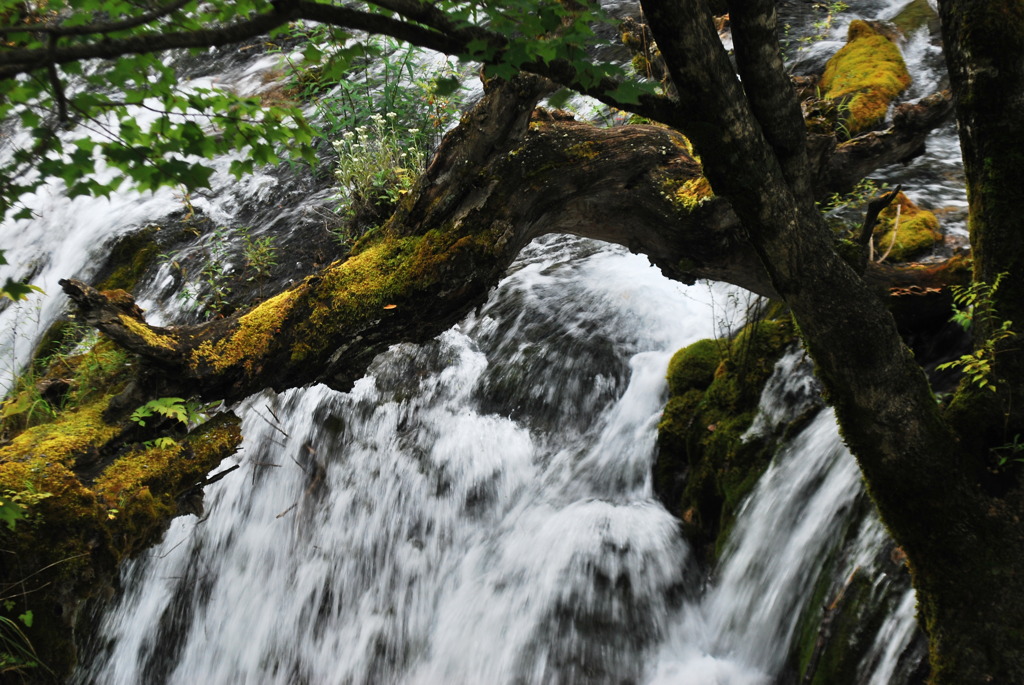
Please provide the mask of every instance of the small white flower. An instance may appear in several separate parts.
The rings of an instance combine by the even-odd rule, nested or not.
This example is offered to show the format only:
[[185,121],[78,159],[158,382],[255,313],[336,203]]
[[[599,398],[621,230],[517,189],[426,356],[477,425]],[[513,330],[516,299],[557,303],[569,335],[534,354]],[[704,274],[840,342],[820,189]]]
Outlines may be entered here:
[[397,115],[397,113],[393,112],[387,112],[386,116],[389,118],[395,118]]
[[420,129],[416,128],[411,128],[407,130],[410,135],[415,135],[420,132]]

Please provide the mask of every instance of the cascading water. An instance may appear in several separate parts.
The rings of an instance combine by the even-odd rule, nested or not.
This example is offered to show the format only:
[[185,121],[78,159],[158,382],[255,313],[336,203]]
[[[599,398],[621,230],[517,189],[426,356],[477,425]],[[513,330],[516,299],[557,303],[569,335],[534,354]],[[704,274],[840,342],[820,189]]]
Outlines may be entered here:
[[687,298],[640,258],[577,240],[547,240],[531,247],[482,312],[427,346],[397,346],[347,395],[316,387],[252,400],[244,414],[246,442],[238,459],[247,472],[210,488],[207,518],[178,521],[161,546],[126,572],[127,594],[102,624],[109,646],[81,676],[81,682],[123,683],[146,682],[537,682],[636,681],[643,672],[645,652],[662,637],[673,597],[683,584],[687,550],[671,517],[652,498],[648,475],[668,355],[681,344],[710,333],[706,303]]
[[[854,462],[842,446],[829,411],[823,411],[781,451],[741,510],[725,553],[708,581],[702,578],[674,521],[652,497],[649,476],[669,354],[691,341],[714,334],[707,289],[668,282],[638,256],[569,237],[531,244],[483,309],[428,345],[399,345],[382,356],[349,394],[318,387],[254,396],[239,408],[246,442],[232,461],[243,467],[207,489],[205,514],[176,519],[160,545],[125,565],[121,596],[101,610],[74,683],[551,683],[630,682],[759,685],[780,679],[817,588],[835,602],[858,573],[887,611],[872,631],[854,683],[908,683],[915,627],[913,593],[879,567],[877,556],[892,546],[866,504]],[[56,278],[89,276],[92,249],[180,206],[173,194],[117,194],[101,205],[63,198],[55,187],[36,198],[43,217],[6,231],[4,247],[12,264],[32,264],[49,295],[34,316],[41,329],[60,312]],[[913,174],[915,199],[935,207],[965,208],[954,132],[947,128],[929,142],[929,158],[877,176],[885,182]],[[782,421],[812,403],[813,384],[796,351],[781,361],[752,432]],[[231,220],[240,206],[262,202],[276,182],[269,174],[234,188],[226,180],[197,202],[215,222]],[[922,96],[942,79],[933,43],[920,33],[904,48]],[[160,297],[167,284],[156,282],[139,299],[158,320],[172,320],[175,309]],[[906,3],[880,0],[855,4],[856,16],[886,18]],[[30,343],[6,349],[11,370],[24,364]],[[10,306],[0,324],[33,340]],[[293,211],[285,207],[263,218],[258,230]],[[251,64],[229,77],[239,83],[256,72]],[[846,30],[842,21],[832,31],[834,43]]]

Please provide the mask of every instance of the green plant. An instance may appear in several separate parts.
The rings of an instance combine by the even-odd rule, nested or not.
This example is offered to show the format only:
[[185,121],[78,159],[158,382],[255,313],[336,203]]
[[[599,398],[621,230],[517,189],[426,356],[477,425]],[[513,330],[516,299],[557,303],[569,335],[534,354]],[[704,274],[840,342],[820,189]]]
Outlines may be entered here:
[[[39,659],[31,642],[22,627],[31,628],[34,620],[34,614],[30,609],[26,609],[14,619],[0,615],[0,673],[20,673],[28,669],[40,667],[46,668]],[[39,493],[30,484],[26,484],[26,489],[19,492],[6,489],[0,497],[0,519],[13,531],[18,520],[31,519],[31,507],[42,500],[51,497],[53,493]],[[0,598],[5,612],[13,612],[17,607],[11,596]]]
[[[17,621],[5,616],[0,616],[0,674],[7,673],[20,673],[26,670],[39,667],[41,664],[29,639]],[[17,620],[27,628],[31,627],[34,618],[31,611],[27,610],[18,616]]]
[[938,365],[937,370],[955,369],[961,371],[971,383],[982,389],[987,389],[995,392],[997,387],[990,379],[993,365],[997,352],[997,345],[1016,336],[1016,332],[1012,328],[1014,322],[1006,320],[1000,321],[993,303],[994,294],[1007,274],[999,273],[991,285],[980,281],[966,286],[951,286],[955,310],[951,320],[968,331],[977,324],[983,324],[989,331],[987,338],[979,344],[973,352],[966,354],[955,360]]
[[319,47],[330,42],[330,29],[319,26],[296,25],[292,35],[305,42],[306,58],[300,66],[288,58],[291,73],[291,88],[300,100],[313,103],[317,114],[315,123],[322,139],[333,140],[346,131],[354,131],[373,115],[382,112],[389,112],[400,130],[417,129],[407,142],[412,143],[415,138],[426,139],[428,146],[436,145],[441,135],[457,114],[460,101],[457,95],[459,84],[454,68],[448,61],[430,70],[425,78],[420,75],[422,62],[427,58],[427,52],[392,39],[373,36],[351,44],[336,40],[332,49],[324,50]]
[[347,131],[333,144],[339,158],[334,174],[343,193],[341,200],[344,214],[352,219],[368,215],[380,219],[390,212],[401,197],[409,191],[424,166],[425,153],[419,145],[406,146],[403,133],[414,136],[420,132],[416,128],[400,132],[395,122],[394,112],[386,115],[375,114],[370,117],[369,124],[360,126],[353,131]]
[[991,452],[996,456],[998,466],[1004,466],[1011,461],[1020,463],[1024,463],[1024,441],[1022,441],[1022,436],[1018,432],[1010,442],[998,447],[992,448]]
[[812,5],[813,9],[820,12],[825,12],[824,16],[812,23],[813,33],[800,39],[800,43],[811,44],[825,39],[835,24],[836,16],[849,9],[849,4],[840,0],[830,0],[826,2],[817,2]]
[[[62,409],[78,406],[94,396],[96,391],[124,362],[124,354],[111,346],[102,347],[96,346],[100,339],[95,331],[75,321],[66,321],[53,326],[59,331],[39,346],[41,351],[23,371],[15,376],[6,398],[0,406],[0,420],[4,431],[17,431],[53,420]],[[52,391],[55,384],[58,391]]]
[[237,230],[241,234],[243,246],[243,253],[246,263],[246,267],[250,273],[249,281],[257,280],[261,281],[270,276],[273,267],[277,265],[277,249],[274,244],[275,236],[266,236],[255,238],[251,236],[249,227],[242,227]]
[[[196,281],[186,283],[177,296],[183,302],[190,305],[193,310],[203,312],[210,316],[220,314],[230,307],[230,297],[233,289],[229,286],[230,274],[226,267],[229,257],[230,231],[225,227],[215,227],[206,240],[206,250]],[[182,264],[168,255],[161,255],[187,282],[188,272]]]
[[0,407],[0,420],[6,421],[17,418],[20,428],[26,428],[50,420],[56,416],[58,410],[43,395],[39,384],[40,378],[36,365],[30,365],[29,369],[14,380],[14,388]]
[[393,211],[399,199],[408,192],[424,167],[429,152],[438,145],[444,132],[456,121],[461,103],[457,73],[448,60],[424,73],[422,66],[428,54],[419,48],[406,46],[390,38],[371,37],[353,44],[335,41],[336,48],[325,50],[320,47],[331,39],[329,28],[301,25],[292,28],[291,36],[305,42],[305,60],[300,66],[287,58],[292,72],[291,87],[297,98],[313,104],[317,114],[315,122],[321,137],[330,141],[340,157],[334,173],[340,187],[337,212],[343,220],[330,228],[340,243],[347,244],[367,226],[379,224]]
[[147,419],[155,415],[171,418],[185,425],[197,423],[205,419],[205,415],[202,411],[203,406],[197,401],[174,397],[161,397],[147,402],[134,410],[130,416],[130,420],[145,428]]
[[[32,285],[15,281],[8,277],[4,283],[0,286],[0,298],[7,298],[14,301],[24,300],[33,292],[43,293],[44,291],[37,286]],[[0,249],[0,266],[9,265],[4,255],[4,250]]]
[[880,186],[876,181],[869,179],[862,179],[856,184],[852,190],[844,194],[834,193],[829,197],[821,207],[822,210],[827,212],[841,209],[851,206],[859,206],[865,204],[870,199],[878,194],[880,190]]

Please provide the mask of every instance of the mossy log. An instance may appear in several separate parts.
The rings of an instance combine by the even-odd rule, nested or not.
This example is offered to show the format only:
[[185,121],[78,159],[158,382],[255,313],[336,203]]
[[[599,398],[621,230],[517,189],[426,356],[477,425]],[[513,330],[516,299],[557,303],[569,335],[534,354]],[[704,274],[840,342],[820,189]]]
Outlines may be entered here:
[[[124,291],[99,292],[78,281],[62,281],[62,287],[77,305],[83,319],[144,360],[135,383],[110,408],[114,412],[132,408],[153,397],[175,395],[234,401],[267,387],[277,390],[318,382],[347,390],[376,355],[398,341],[423,341],[445,330],[481,302],[528,241],[545,233],[570,233],[619,244],[648,256],[668,276],[687,283],[699,278],[727,281],[768,296],[775,293],[727,202],[714,196],[686,139],[666,127],[637,125],[605,129],[533,110],[551,85],[541,78],[522,76],[510,82],[490,85],[480,102],[446,138],[427,171],[390,220],[363,238],[348,259],[335,263],[247,311],[198,326],[151,327]],[[869,157],[884,165],[919,149],[926,135],[951,111],[948,99],[941,96],[914,105],[922,114],[904,118],[884,139],[872,141],[872,154],[855,154],[842,145],[824,146],[815,163],[822,194],[844,190],[851,177],[834,169],[854,162],[860,174],[870,167]]]
[[[706,278],[729,281],[767,295],[775,293],[728,202],[714,195],[686,139],[666,127],[641,125],[606,129],[533,110],[551,84],[539,78],[522,76],[510,82],[488,84],[486,94],[446,138],[427,171],[388,222],[366,235],[346,260],[337,262],[248,310],[197,326],[153,327],[125,290],[98,290],[78,281],[62,281],[82,320],[137,357],[137,363],[119,369],[103,392],[52,422],[21,431],[0,449],[0,486],[19,491],[29,482],[37,491],[56,495],[39,503],[39,523],[19,525],[4,547],[16,551],[17,567],[7,564],[2,579],[10,583],[52,563],[59,593],[33,596],[32,606],[48,616],[31,632],[43,659],[60,674],[74,664],[72,629],[81,601],[110,585],[118,563],[159,537],[169,519],[194,505],[186,494],[239,443],[237,424],[226,416],[179,439],[179,447],[145,449],[138,443],[154,435],[141,435],[125,415],[151,398],[175,396],[234,401],[265,388],[281,389],[319,382],[347,390],[377,354],[396,342],[424,340],[442,332],[482,302],[526,242],[544,233],[564,232],[616,243],[645,254],[669,276],[684,281]],[[918,148],[931,128],[949,111],[948,101],[940,98],[918,106],[935,114],[910,120],[873,148],[877,164],[886,164]],[[815,169],[821,195],[847,190],[845,177],[834,169],[851,159],[834,141],[820,147]],[[33,550],[33,539],[53,542]],[[857,160],[858,169],[870,167],[865,156]]]
[[42,496],[12,530],[0,526],[0,590],[14,615],[31,609],[35,620],[26,632],[42,666],[25,672],[26,682],[62,682],[76,662],[75,629],[84,600],[111,592],[120,562],[157,542],[174,516],[195,510],[197,497],[209,472],[236,450],[241,439],[240,422],[233,414],[221,414],[164,448],[148,448],[134,440],[138,427],[131,423],[111,424],[103,420],[101,412],[110,395],[58,418],[55,422],[29,428],[0,450],[0,494],[32,492]]

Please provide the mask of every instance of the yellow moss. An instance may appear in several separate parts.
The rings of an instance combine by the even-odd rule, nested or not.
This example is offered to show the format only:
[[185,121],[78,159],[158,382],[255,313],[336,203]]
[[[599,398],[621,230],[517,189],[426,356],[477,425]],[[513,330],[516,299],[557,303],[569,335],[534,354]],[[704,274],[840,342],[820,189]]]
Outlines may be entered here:
[[[903,261],[943,240],[939,229],[939,223],[934,213],[920,208],[901,192],[893,203],[888,206],[880,215],[878,224],[874,230],[875,249],[876,259],[889,251],[888,260],[895,261]],[[895,221],[899,213],[899,224]]]
[[293,359],[300,360],[319,349],[327,330],[356,321],[374,312],[383,312],[383,308],[404,284],[410,256],[423,238],[415,237],[398,239],[383,239],[323,273],[322,280],[316,286],[316,301],[312,302],[312,310],[306,320],[298,324],[296,344],[293,348]]
[[224,414],[199,427],[181,443],[163,448],[147,448],[140,446],[119,457],[96,479],[93,488],[97,495],[110,507],[122,507],[144,489],[151,497],[153,489],[162,496],[176,496],[180,490],[199,480],[217,463],[235,450],[241,438],[237,420],[233,415]]
[[175,349],[174,339],[157,333],[139,321],[127,315],[122,314],[118,317],[123,326],[144,340],[148,345],[170,349]]
[[665,189],[668,196],[675,204],[688,211],[692,211],[708,199],[714,197],[714,193],[709,182],[706,177],[702,176],[685,181],[678,186],[672,181],[666,182]]
[[173,467],[185,450],[184,445],[179,444],[169,447],[148,449],[139,447],[120,457],[104,471],[94,484],[94,492],[110,507],[123,507],[126,498],[133,496],[136,491],[140,489],[147,480],[156,476]]
[[193,352],[191,364],[195,367],[204,363],[219,371],[241,362],[248,373],[254,373],[253,361],[260,359],[269,348],[274,338],[280,331],[283,322],[291,310],[297,297],[305,286],[299,286],[267,300],[240,318],[237,328],[232,335],[216,342],[205,341]]
[[189,434],[180,444],[164,448],[147,449],[139,446],[118,457],[94,482],[94,492],[108,513],[104,520],[105,528],[110,531],[114,550],[120,559],[145,548],[160,536],[171,518],[181,512],[180,499],[222,461],[236,450],[241,438],[238,418],[230,414],[221,414]]
[[381,236],[376,243],[367,246],[358,254],[324,272],[307,302],[310,311],[303,321],[297,324],[292,360],[302,360],[322,349],[326,337],[333,331],[356,322],[369,323],[386,314],[384,306],[394,304],[401,308],[403,299],[408,293],[428,288],[445,275],[443,264],[463,259],[474,259],[491,251],[497,240],[496,231],[488,231],[479,235],[460,235],[456,226],[443,231],[433,230],[421,236],[401,237]]
[[598,158],[600,154],[597,144],[592,141],[586,141],[571,146],[566,150],[567,154],[570,158],[576,158],[588,160],[592,160]]
[[899,49],[892,41],[861,20],[854,20],[851,24],[848,35],[848,43],[829,60],[821,80],[821,86],[825,99],[845,101],[848,108],[843,120],[850,137],[871,128],[883,121],[890,104],[910,83],[910,77]]
[[41,459],[54,462],[62,462],[77,454],[101,447],[121,431],[116,427],[107,424],[101,416],[112,396],[108,395],[72,411],[60,415],[54,422],[36,426],[24,431],[12,440],[10,444],[0,449],[0,462],[23,461],[30,459]]

